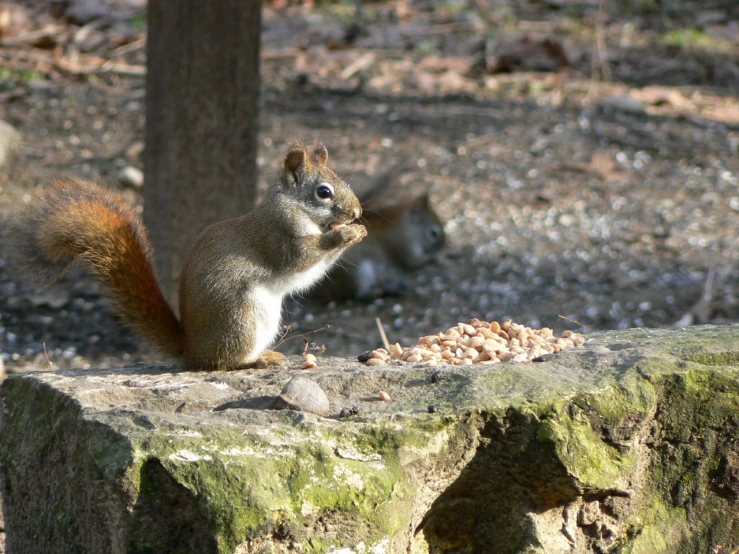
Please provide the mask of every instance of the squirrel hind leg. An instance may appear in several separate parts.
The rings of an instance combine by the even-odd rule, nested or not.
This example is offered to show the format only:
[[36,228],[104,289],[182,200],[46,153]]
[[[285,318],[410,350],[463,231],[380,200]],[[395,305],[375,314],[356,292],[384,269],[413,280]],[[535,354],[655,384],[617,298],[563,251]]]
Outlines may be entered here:
[[282,365],[286,363],[286,358],[282,353],[272,350],[265,350],[257,360],[242,365],[241,369],[250,368],[267,368]]

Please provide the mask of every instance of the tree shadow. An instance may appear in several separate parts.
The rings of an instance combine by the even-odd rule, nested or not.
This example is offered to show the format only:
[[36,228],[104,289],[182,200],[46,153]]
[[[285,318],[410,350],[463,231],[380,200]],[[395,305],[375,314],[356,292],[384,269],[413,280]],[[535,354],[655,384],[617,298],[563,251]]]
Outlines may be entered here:
[[140,492],[128,523],[128,538],[127,553],[132,554],[215,554],[219,551],[213,530],[215,524],[205,508],[193,492],[176,482],[157,459],[149,459],[142,466],[140,472]]
[[531,512],[540,512],[572,502],[581,494],[573,479],[558,459],[552,442],[542,441],[538,436],[540,424],[535,415],[510,410],[503,418],[491,416],[481,431],[480,443],[474,456],[451,485],[446,488],[433,503],[416,529],[416,534],[422,530],[430,552],[495,552],[499,554],[513,554],[535,544],[533,523],[527,515]]

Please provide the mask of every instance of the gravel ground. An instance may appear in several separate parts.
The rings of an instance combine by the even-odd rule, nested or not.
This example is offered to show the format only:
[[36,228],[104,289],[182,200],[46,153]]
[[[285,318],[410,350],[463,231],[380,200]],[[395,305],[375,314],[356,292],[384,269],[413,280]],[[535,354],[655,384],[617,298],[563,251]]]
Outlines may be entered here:
[[[474,73],[482,33],[474,31],[477,20],[464,10],[441,16],[421,2],[405,5],[411,12],[402,18],[400,2],[369,7],[358,39],[343,45],[353,21],[340,10],[268,6],[265,13],[263,112],[259,161],[262,185],[271,178],[290,138],[325,141],[336,171],[361,189],[389,168],[399,196],[427,191],[446,225],[448,246],[437,262],[413,275],[410,294],[363,303],[313,304],[299,297],[286,303],[285,321],[291,328],[280,351],[302,351],[301,334],[333,355],[356,355],[381,344],[375,321],[379,317],[391,341],[412,346],[417,338],[474,317],[583,332],[637,326],[662,327],[737,320],[736,230],[739,219],[739,114],[736,42],[711,50],[665,46],[662,14],[611,14],[604,27],[612,81],[593,78],[592,34],[572,22],[593,20],[525,2],[513,10],[509,26],[561,37],[571,65],[553,72]],[[118,186],[116,176],[125,165],[140,166],[144,119],[142,77],[105,74],[82,76],[49,69],[44,78],[4,87],[0,116],[22,132],[27,166],[21,176],[5,180],[0,191],[0,214],[4,221],[31,189],[59,175],[77,175]],[[32,368],[108,366],[151,359],[110,313],[98,287],[79,269],[55,286],[43,290],[14,278],[0,261],[0,355],[11,372]],[[732,22],[733,3],[712,2],[701,9]],[[108,28],[103,28],[102,56],[121,47]],[[125,45],[142,41],[143,31],[130,20]],[[125,54],[128,64],[144,64],[142,47]],[[130,202],[141,205],[137,191],[121,189]],[[377,200],[391,205],[396,195],[386,190]],[[636,112],[619,99],[624,95],[637,102]],[[41,58],[52,55],[30,47],[27,51]],[[631,29],[629,43],[624,45],[624,29]]]

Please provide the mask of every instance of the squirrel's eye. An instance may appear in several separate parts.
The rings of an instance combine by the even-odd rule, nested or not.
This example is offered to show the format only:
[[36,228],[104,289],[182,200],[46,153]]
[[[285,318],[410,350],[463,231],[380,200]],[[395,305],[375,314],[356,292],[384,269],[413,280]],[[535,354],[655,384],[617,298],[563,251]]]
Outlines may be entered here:
[[330,185],[326,184],[321,184],[315,189],[315,194],[318,199],[325,200],[333,198],[334,194],[334,190]]

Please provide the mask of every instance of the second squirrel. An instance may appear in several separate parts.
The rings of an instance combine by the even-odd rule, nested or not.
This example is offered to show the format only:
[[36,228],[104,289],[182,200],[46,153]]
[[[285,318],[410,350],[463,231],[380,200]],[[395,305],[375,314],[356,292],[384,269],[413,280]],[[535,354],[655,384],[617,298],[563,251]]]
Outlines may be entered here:
[[358,246],[347,251],[321,282],[308,293],[309,297],[318,300],[370,300],[379,296],[403,294],[408,287],[407,280],[409,275],[421,267],[434,261],[445,245],[445,235],[442,222],[430,202],[428,193],[386,208],[373,208],[371,202],[364,203],[364,220],[369,234]]
[[360,203],[349,186],[327,167],[328,152],[322,144],[310,152],[302,146],[293,146],[285,157],[282,170],[261,204],[248,214],[207,227],[192,246],[182,269],[179,320],[165,300],[152,270],[151,249],[144,226],[120,196],[96,185],[78,180],[59,180],[41,194],[13,221],[10,239],[14,259],[27,273],[54,280],[60,277],[74,260],[82,262],[106,289],[120,318],[167,358],[179,361],[186,370],[222,370],[283,362],[284,356],[269,349],[280,329],[282,300],[286,295],[306,289],[322,277],[348,247],[362,240],[367,229],[354,222],[361,214]]

